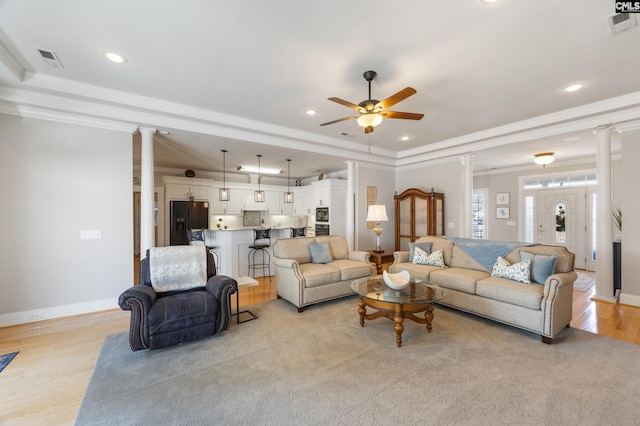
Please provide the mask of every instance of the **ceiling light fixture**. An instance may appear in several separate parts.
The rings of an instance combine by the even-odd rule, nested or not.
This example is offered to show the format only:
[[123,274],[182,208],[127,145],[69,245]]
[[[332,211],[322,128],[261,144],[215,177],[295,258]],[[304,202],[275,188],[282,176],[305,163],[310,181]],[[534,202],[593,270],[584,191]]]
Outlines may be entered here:
[[403,141],[408,141],[412,138],[409,136],[402,136],[401,139]]
[[224,149],[220,151],[223,153],[223,187],[219,189],[219,200],[222,201],[229,201],[230,197],[230,193],[229,188],[226,187],[226,154],[227,150]]
[[265,202],[265,192],[261,190],[261,186],[260,181],[261,179],[260,162],[262,155],[259,154],[257,155],[258,159],[258,190],[254,192],[254,201],[257,202]]
[[486,5],[491,5],[499,2],[501,0],[481,0],[480,3]]
[[534,162],[539,165],[542,165],[543,167],[544,168],[555,160],[554,153],[555,152],[546,152],[544,153],[535,154],[534,157]]
[[317,111],[312,109],[309,109],[305,111],[306,115],[311,116],[313,116],[317,114]]
[[104,56],[111,61],[117,63],[126,63],[127,61],[126,57],[114,52],[104,52]]
[[569,92],[574,92],[579,90],[583,88],[584,86],[584,84],[578,83],[565,87],[564,91]]
[[364,128],[371,127],[375,127],[382,123],[383,119],[382,115],[375,112],[367,112],[369,113],[364,113],[358,117],[357,122],[360,126]]
[[290,165],[291,159],[287,159],[288,172],[287,183],[288,190],[284,194],[284,203],[293,203],[294,201],[294,193],[290,191]]
[[259,167],[242,165],[238,166],[236,170],[239,171],[251,173],[255,173],[276,174],[281,174],[282,170],[281,169],[269,168],[260,169]]

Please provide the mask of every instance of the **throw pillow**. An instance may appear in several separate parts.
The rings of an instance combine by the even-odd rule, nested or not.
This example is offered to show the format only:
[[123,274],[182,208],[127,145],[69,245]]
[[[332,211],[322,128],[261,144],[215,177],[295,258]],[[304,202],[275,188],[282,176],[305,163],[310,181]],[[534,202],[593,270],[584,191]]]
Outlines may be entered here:
[[435,266],[440,267],[445,267],[443,256],[443,251],[441,250],[437,250],[429,255],[427,259],[427,265]]
[[419,247],[423,250],[428,254],[431,252],[432,244],[431,242],[425,243],[418,243],[410,242],[409,244],[408,242],[409,248],[409,257],[408,261],[413,263],[413,259],[415,254],[415,247]]
[[309,246],[310,256],[313,264],[323,264],[328,263],[333,261],[330,250],[328,242],[321,242],[317,243],[310,243]]
[[499,256],[492,269],[491,276],[509,279],[527,284],[531,284],[530,277],[530,268],[531,260],[525,260],[511,265],[503,258]]
[[425,251],[419,247],[415,248],[414,258],[412,263],[417,264],[428,265],[433,266],[444,267],[443,253],[442,250],[438,250],[430,254]]
[[189,240],[192,241],[205,241],[204,234],[204,230],[200,229],[201,230],[193,230],[187,231],[189,235]]
[[544,284],[547,278],[551,275],[555,273],[555,269],[558,258],[557,256],[549,255],[543,255],[535,254],[525,251],[520,251],[520,261],[528,260],[527,259],[531,261],[531,265],[530,269],[531,275],[531,281],[542,284]]

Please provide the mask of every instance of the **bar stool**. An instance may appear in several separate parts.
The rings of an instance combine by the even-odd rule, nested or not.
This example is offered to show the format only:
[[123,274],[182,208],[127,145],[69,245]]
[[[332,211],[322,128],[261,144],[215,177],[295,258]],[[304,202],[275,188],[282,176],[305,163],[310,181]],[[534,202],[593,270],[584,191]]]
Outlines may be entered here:
[[301,237],[305,237],[305,233],[306,229],[305,227],[301,227],[299,228],[290,228],[291,234],[291,238]]
[[219,271],[220,259],[220,254],[215,250],[219,248],[213,245],[212,239],[209,234],[210,230],[200,229],[192,229],[187,231],[187,235],[190,245],[202,246],[206,246],[207,251],[211,252],[214,258],[214,273],[217,275]]
[[221,255],[218,251],[219,247],[215,245],[215,241],[213,232],[217,232],[212,230],[204,230],[204,241],[208,251],[214,256],[214,258],[216,269],[216,273],[220,272],[219,271],[219,267],[221,259]]
[[[271,228],[261,228],[257,229],[254,229],[254,243],[249,246],[248,261],[248,275],[255,278],[256,270],[262,270],[264,275],[264,270],[268,271],[269,280],[271,283],[270,260],[270,254],[267,248],[269,248],[271,244]],[[258,257],[256,262],[256,256]]]

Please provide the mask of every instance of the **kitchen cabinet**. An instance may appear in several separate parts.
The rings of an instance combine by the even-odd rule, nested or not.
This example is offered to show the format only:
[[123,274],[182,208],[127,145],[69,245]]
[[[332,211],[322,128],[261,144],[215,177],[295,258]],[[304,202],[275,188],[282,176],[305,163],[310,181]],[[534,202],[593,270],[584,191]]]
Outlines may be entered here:
[[187,201],[192,198],[196,201],[210,201],[211,189],[209,186],[192,185],[175,184],[171,184],[166,186],[167,192],[167,196],[169,200],[176,200]]
[[429,235],[434,235],[439,236],[444,235],[444,194],[433,192],[428,193],[415,188],[411,188],[406,190],[400,194],[394,196],[395,206],[395,251],[408,250],[408,243],[413,242],[418,238]]
[[[265,191],[268,213],[271,215],[293,215],[293,203],[284,203],[284,192],[276,191]],[[295,201],[295,194],[294,199]]]

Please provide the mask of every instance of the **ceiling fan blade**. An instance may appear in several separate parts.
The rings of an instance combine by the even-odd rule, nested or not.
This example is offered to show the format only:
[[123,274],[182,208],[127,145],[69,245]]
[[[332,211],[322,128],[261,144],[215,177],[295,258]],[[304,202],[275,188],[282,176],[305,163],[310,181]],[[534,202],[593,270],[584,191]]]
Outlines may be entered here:
[[320,126],[324,126],[332,124],[353,119],[358,118],[358,116],[350,116],[348,117],[344,117],[339,119],[324,123],[320,124]]
[[380,114],[387,118],[406,119],[415,120],[419,120],[423,118],[425,114],[415,113],[402,112],[392,111],[385,111]]
[[384,100],[380,101],[375,107],[383,110],[387,109],[399,102],[418,92],[411,87],[407,87],[400,91]]
[[327,99],[329,100],[338,103],[352,109],[357,111],[361,111],[362,109],[361,107],[348,101],[335,97],[331,97]]

